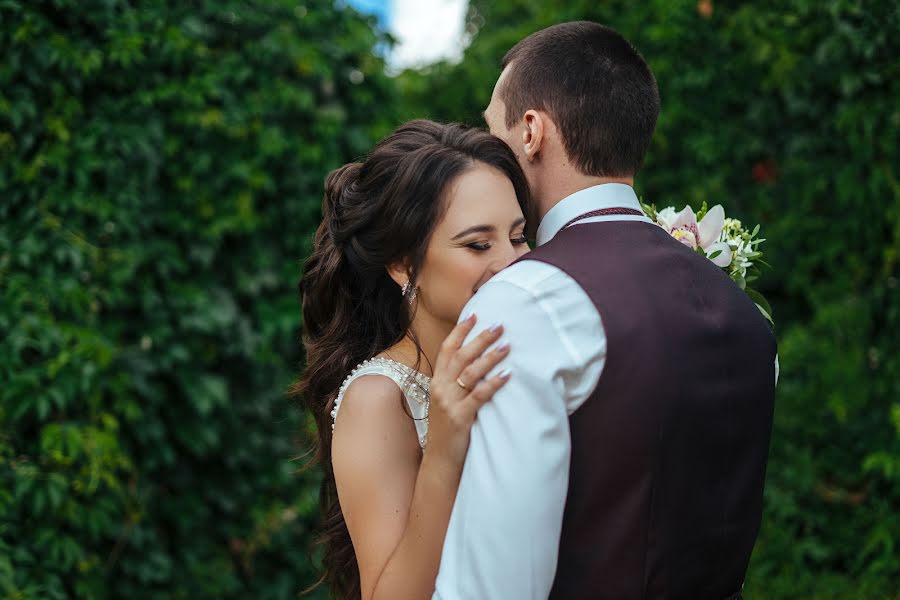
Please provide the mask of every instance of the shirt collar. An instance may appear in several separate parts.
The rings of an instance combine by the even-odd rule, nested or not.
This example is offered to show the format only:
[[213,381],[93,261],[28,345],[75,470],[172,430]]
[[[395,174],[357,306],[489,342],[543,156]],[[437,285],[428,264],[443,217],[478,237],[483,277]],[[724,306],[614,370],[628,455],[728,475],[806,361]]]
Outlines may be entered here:
[[609,208],[626,208],[639,210],[643,213],[640,203],[632,187],[626,184],[614,183],[607,183],[586,188],[567,196],[553,207],[544,217],[539,226],[536,237],[536,242],[539,246],[549,241],[571,220],[592,211]]

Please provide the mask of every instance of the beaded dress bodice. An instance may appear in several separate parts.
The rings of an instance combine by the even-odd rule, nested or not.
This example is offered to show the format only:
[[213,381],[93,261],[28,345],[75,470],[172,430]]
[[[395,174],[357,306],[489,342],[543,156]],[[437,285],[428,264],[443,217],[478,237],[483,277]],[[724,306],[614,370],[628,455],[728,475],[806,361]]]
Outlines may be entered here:
[[381,375],[389,378],[400,388],[406,400],[415,425],[420,445],[424,450],[427,439],[430,378],[419,372],[405,365],[387,358],[376,357],[363,362],[354,369],[343,382],[339,391],[331,414],[333,421],[332,428],[335,428],[337,415],[344,396],[351,383],[360,377],[367,375]]

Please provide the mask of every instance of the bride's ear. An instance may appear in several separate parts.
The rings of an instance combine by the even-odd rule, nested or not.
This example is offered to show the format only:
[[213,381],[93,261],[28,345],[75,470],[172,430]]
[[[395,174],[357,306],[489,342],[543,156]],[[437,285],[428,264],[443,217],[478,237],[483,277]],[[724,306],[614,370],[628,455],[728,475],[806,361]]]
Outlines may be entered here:
[[411,270],[408,261],[404,259],[391,264],[386,267],[387,272],[393,281],[398,285],[401,290],[409,283]]
[[522,135],[523,150],[527,161],[532,162],[537,157],[545,140],[546,130],[546,115],[530,108],[523,116],[524,128]]

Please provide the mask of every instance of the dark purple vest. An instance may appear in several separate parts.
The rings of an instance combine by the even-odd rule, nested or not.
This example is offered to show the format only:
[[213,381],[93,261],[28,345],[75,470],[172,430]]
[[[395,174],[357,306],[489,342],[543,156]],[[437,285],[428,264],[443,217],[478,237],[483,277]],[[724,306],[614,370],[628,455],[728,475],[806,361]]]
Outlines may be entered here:
[[566,272],[585,290],[601,316],[607,340],[607,359],[596,390],[570,418],[572,449],[569,486],[563,522],[556,579],[550,596],[551,600],[706,600],[722,600],[740,591],[760,523],[764,480],[773,417],[775,340],[757,308],[720,268],[676,241],[657,226],[632,220],[573,225],[523,258],[548,263]]

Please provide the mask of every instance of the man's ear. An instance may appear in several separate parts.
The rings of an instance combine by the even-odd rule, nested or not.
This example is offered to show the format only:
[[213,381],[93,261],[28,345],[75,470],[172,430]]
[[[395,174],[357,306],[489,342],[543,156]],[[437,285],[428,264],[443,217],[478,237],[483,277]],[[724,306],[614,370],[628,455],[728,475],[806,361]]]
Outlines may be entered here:
[[522,136],[523,150],[526,158],[530,163],[537,157],[540,152],[545,139],[546,129],[546,115],[530,108],[523,116],[524,128]]
[[393,281],[402,289],[409,283],[411,270],[408,261],[404,259],[391,264],[386,267],[387,272]]

